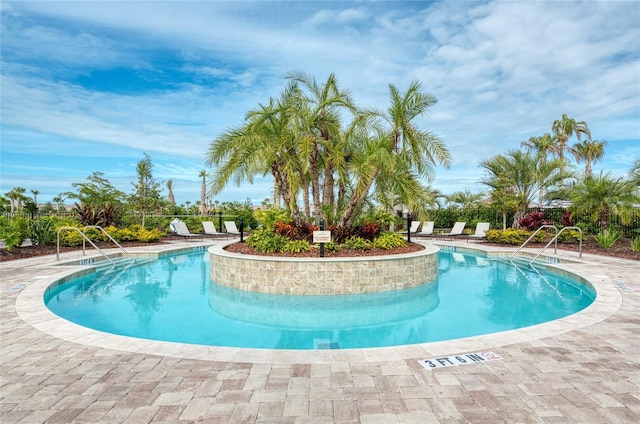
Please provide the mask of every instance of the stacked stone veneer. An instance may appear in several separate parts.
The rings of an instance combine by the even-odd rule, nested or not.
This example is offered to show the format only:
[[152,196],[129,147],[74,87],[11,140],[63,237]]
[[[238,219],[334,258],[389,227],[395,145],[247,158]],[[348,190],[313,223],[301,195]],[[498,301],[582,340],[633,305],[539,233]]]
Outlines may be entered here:
[[229,252],[223,249],[227,244],[209,247],[210,259],[210,276],[212,281],[222,285],[242,290],[268,293],[308,295],[346,294],[369,293],[403,289],[431,283],[437,279],[438,267],[438,247],[431,245],[424,245],[424,249],[418,252],[400,255],[358,257],[352,258],[289,258],[246,255]]

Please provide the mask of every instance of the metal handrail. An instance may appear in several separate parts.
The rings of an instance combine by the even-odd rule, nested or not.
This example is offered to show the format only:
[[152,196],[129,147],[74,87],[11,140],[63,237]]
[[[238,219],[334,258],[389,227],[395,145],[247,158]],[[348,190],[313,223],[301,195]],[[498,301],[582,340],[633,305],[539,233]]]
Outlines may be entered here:
[[510,259],[514,257],[527,243],[533,239],[538,232],[544,228],[552,228],[555,230],[555,234],[556,234],[552,240],[556,241],[554,254],[555,253],[557,253],[557,240],[558,230],[556,226],[547,224],[541,226],[510,256]]
[[128,251],[121,246],[106,230],[100,226],[96,225],[88,225],[90,226],[85,226],[82,232],[86,235],[85,232],[87,228],[95,228],[100,230],[104,234],[121,250],[125,253],[127,257],[131,258],[131,256]]
[[92,246],[114,266],[116,266],[115,262],[112,260],[78,228],[76,227],[59,227],[57,234],[57,250],[56,257],[58,261],[60,260],[59,256],[60,250],[60,235],[61,231],[66,230],[74,230],[78,232],[83,238],[83,256],[87,255],[86,254],[85,247],[85,240],[89,242]]
[[529,263],[530,266],[546,249],[554,240],[556,243],[556,254],[557,252],[557,240],[561,233],[565,230],[574,229],[578,230],[580,235],[579,242],[579,258],[582,258],[582,244],[583,234],[581,228],[576,226],[571,226],[567,227],[563,227],[554,237]]

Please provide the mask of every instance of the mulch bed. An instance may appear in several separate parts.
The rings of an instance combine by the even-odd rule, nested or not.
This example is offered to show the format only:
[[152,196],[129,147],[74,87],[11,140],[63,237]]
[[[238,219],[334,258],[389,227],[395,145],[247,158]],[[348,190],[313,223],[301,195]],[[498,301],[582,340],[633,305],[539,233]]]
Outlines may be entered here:
[[[631,239],[621,239],[614,245],[606,249],[599,246],[592,236],[583,241],[583,252],[640,261],[640,252],[633,252],[630,247]],[[10,253],[4,248],[0,248],[0,262],[46,255],[56,254],[56,246],[52,245],[40,246],[16,247]],[[365,251],[342,250],[338,252],[331,252],[325,251],[325,257],[379,256],[413,252],[423,249],[420,245],[412,243],[408,247],[391,250],[374,249]],[[258,254],[245,243],[235,243],[226,248],[230,251],[246,254]],[[319,249],[312,249],[312,251],[295,254],[270,254],[266,256],[319,257]],[[122,246],[126,248],[145,245],[164,244],[163,240],[153,243],[123,242]],[[578,251],[578,243],[558,244],[559,249]],[[82,247],[61,247],[59,252],[78,251]],[[99,248],[114,248],[113,243],[98,243]],[[526,247],[537,248],[543,248],[544,244],[529,243]],[[485,244],[506,247],[504,245],[485,243]],[[546,251],[553,252],[553,245]],[[87,250],[94,250],[89,244]],[[469,243],[471,247],[474,243]],[[514,248],[516,246],[506,246]]]

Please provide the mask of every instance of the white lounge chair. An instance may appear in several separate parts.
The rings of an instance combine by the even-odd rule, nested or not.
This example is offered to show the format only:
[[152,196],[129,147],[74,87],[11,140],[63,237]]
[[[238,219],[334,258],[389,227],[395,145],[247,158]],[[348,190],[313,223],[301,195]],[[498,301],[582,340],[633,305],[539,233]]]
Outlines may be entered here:
[[[421,222],[419,221],[412,221],[410,226],[409,233],[413,234],[417,233],[419,227]],[[407,234],[407,231],[403,231],[402,234]]]
[[227,234],[232,235],[240,235],[240,231],[238,230],[234,221],[225,221],[224,224]]
[[228,238],[229,236],[227,233],[219,232],[216,229],[213,222],[209,221],[202,221],[203,230],[203,234],[208,236],[217,237],[224,237]]
[[490,223],[488,222],[478,222],[476,226],[476,228],[474,234],[468,236],[467,241],[467,242],[472,239],[486,239],[486,232],[490,227]]
[[424,221],[422,224],[421,230],[414,235],[417,237],[423,237],[432,236],[434,233],[434,221]]
[[174,222],[173,224],[176,231],[176,235],[183,237],[185,237],[185,241],[195,237],[200,238],[200,240],[202,240],[202,236],[201,234],[197,234],[191,233],[190,232],[185,223],[180,221],[181,222]]
[[456,222],[450,232],[446,233],[439,234],[439,236],[444,237],[451,237],[458,236],[462,235],[463,232],[466,224],[466,222]]

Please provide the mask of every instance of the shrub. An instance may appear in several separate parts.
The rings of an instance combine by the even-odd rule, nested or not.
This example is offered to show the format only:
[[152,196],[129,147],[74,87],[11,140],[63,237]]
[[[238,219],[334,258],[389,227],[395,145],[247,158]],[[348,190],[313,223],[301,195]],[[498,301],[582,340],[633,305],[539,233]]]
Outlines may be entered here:
[[346,241],[350,237],[353,235],[351,227],[337,227],[333,225],[329,225],[329,229],[332,235],[332,239],[337,243],[342,243]]
[[354,230],[353,235],[364,239],[370,241],[372,241],[381,234],[382,227],[379,223],[375,222],[367,222],[369,223],[364,223],[358,226]]
[[163,236],[160,230],[154,228],[150,230],[144,229],[140,229],[137,233],[137,241],[144,243],[154,242],[158,240]]
[[602,230],[596,235],[594,237],[600,246],[604,248],[608,248],[615,244],[621,237],[621,233],[618,230],[610,229],[608,230]]
[[577,230],[567,230],[565,231],[564,231],[559,235],[558,240],[561,243],[568,243],[572,242],[577,241],[579,240],[580,234]]
[[[79,232],[72,230],[64,230],[59,233],[60,241],[61,246],[73,247],[81,245],[83,241],[83,237]],[[77,228],[81,231],[83,229]],[[64,225],[68,227],[68,225]]]
[[574,226],[575,224],[572,217],[571,212],[567,210],[568,211],[565,211],[561,219],[561,224],[566,227],[567,226]]
[[288,241],[286,238],[273,232],[262,229],[258,229],[252,233],[253,234],[244,241],[250,246],[262,253],[270,253],[281,252]]
[[281,221],[283,222],[290,219],[289,214],[285,209],[279,208],[273,206],[268,209],[256,210],[253,215],[259,226],[263,228],[271,231],[275,231],[275,224]]
[[544,216],[543,212],[539,211],[533,211],[521,218],[517,223],[524,229],[531,231],[538,229],[542,225],[549,224],[544,221]]
[[[530,237],[533,232],[524,230],[510,228],[512,229],[500,230],[487,230],[486,235],[487,241],[497,243],[513,245],[520,245],[526,241]],[[546,232],[542,231],[537,233],[533,241],[538,243],[543,242],[546,236]]]
[[297,253],[310,251],[310,245],[308,241],[304,240],[290,240],[283,246],[282,251],[289,253]]
[[372,244],[371,242],[360,237],[352,236],[346,240],[344,244],[345,248],[353,250],[360,250],[362,251],[370,249]]
[[341,247],[339,243],[334,242],[336,241],[331,241],[329,242],[324,244],[324,247],[325,251],[330,252],[336,252],[340,251]]
[[275,223],[275,233],[284,237],[291,240],[301,240],[312,241],[313,232],[319,229],[315,224],[308,225],[304,224],[296,226],[292,223],[285,223],[280,221]]
[[47,218],[42,218],[40,219],[31,221],[30,226],[30,238],[33,245],[45,245],[52,244],[56,238],[56,234],[54,224],[53,226],[53,221]]
[[636,252],[640,251],[640,237],[635,237],[631,242],[631,250]]
[[407,246],[407,243],[402,235],[398,233],[390,232],[383,232],[380,236],[375,239],[373,243],[373,247],[387,250],[399,247],[403,247]]
[[26,219],[16,217],[8,220],[6,217],[1,217],[0,224],[0,238],[4,241],[7,251],[11,251],[15,247],[20,247],[27,237],[29,233],[28,222]]

